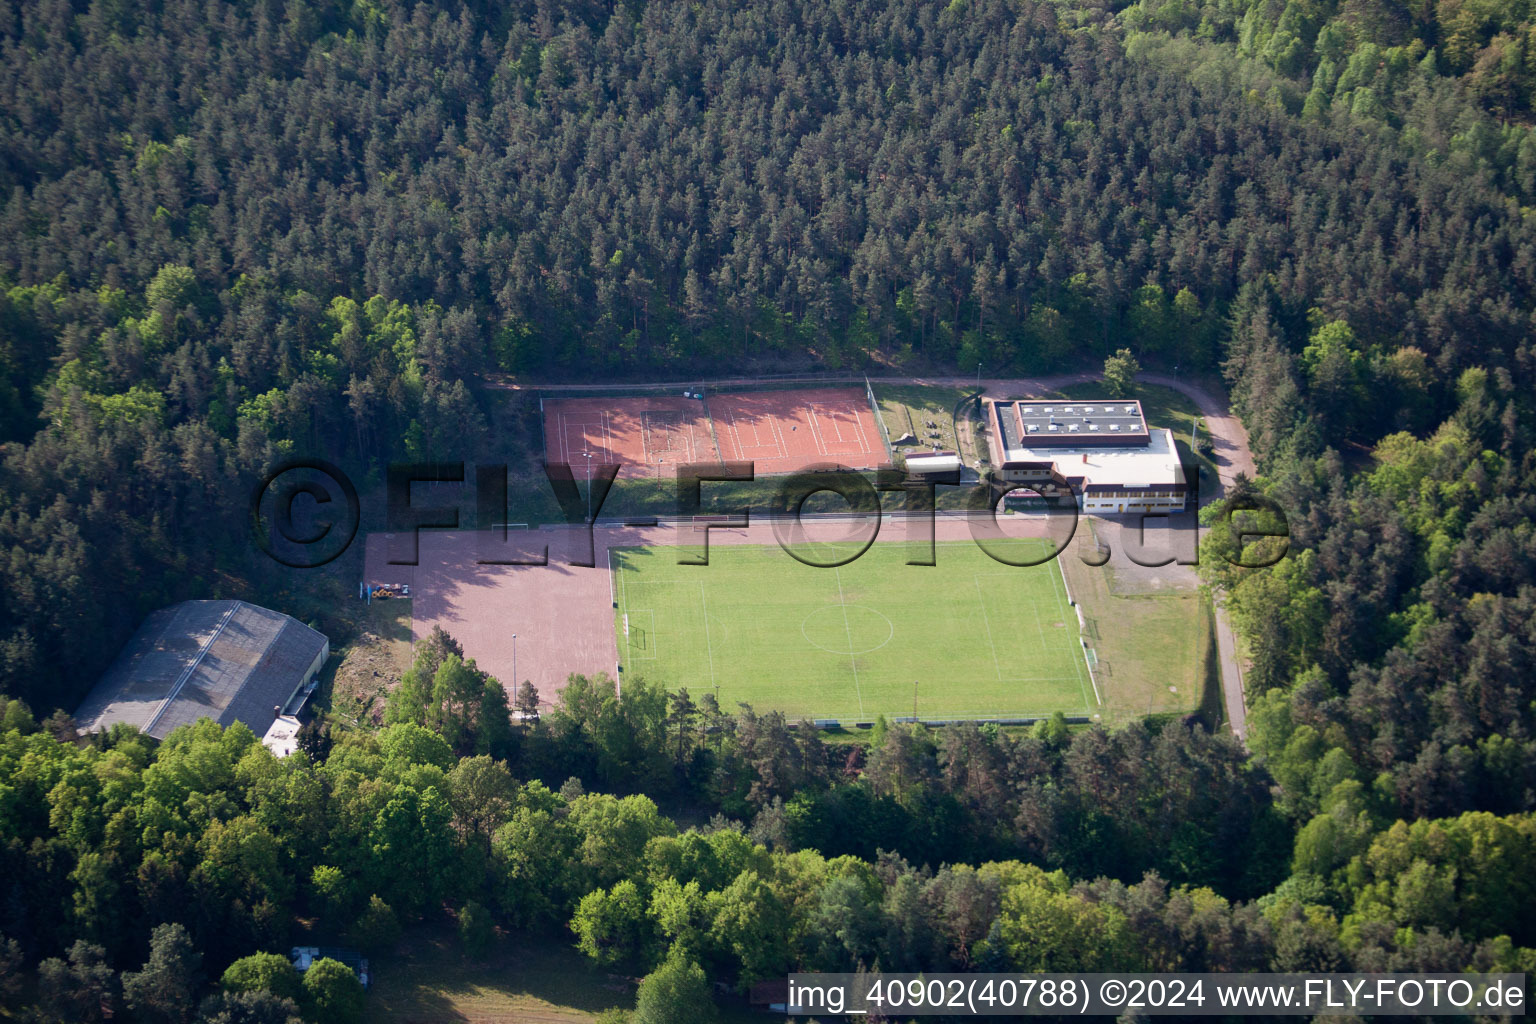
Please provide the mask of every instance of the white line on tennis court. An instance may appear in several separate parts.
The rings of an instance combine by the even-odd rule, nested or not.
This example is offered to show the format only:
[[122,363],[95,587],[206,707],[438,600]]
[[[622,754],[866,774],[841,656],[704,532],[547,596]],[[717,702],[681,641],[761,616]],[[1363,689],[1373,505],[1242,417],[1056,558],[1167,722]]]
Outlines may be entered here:
[[[724,411],[725,421],[725,429],[734,440],[735,455],[738,459],[742,457],[744,449],[741,439],[740,431],[737,426],[734,411],[728,409]],[[720,454],[725,457],[723,450]]]
[[[822,430],[824,441],[828,433],[821,425],[823,419],[833,427],[835,435],[834,442],[840,445],[847,443],[849,439],[844,437],[841,425],[841,420],[835,407],[828,407],[825,417],[817,416],[818,428]],[[813,414],[816,409],[813,405]]]
[[840,568],[835,566],[835,571],[839,596],[839,602],[842,609],[845,625],[845,632],[848,642],[848,648],[850,652],[850,663],[860,708],[860,716],[864,716],[864,708],[856,664],[856,656],[852,655],[853,645],[845,600],[840,578]]
[[[788,452],[782,429],[776,416],[770,413],[766,418],[768,425],[768,434],[771,439],[775,454],[772,458],[782,458],[787,456]],[[754,437],[760,439],[760,433],[754,425]]]
[[818,454],[825,456],[830,454],[819,426],[819,421],[814,407],[808,405],[806,409],[809,419],[810,428],[818,449]]
[[862,448],[867,448],[858,415],[854,413],[849,417],[850,429],[846,437],[842,428],[843,420],[841,416],[833,418],[838,428],[838,440],[840,444],[856,443]]
[[612,421],[612,414],[607,410],[603,410],[601,422],[603,432],[603,450],[608,457],[613,458],[617,450],[613,442],[613,431],[609,428]]

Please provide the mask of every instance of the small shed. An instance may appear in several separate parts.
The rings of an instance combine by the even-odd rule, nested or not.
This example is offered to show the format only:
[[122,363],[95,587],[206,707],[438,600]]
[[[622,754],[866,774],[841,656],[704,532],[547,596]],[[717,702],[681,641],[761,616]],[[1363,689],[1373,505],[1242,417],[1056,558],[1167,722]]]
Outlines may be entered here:
[[370,985],[369,960],[357,951],[339,947],[314,946],[292,947],[291,958],[294,968],[302,975],[317,961],[323,959],[330,959],[338,961],[354,971],[366,990]]

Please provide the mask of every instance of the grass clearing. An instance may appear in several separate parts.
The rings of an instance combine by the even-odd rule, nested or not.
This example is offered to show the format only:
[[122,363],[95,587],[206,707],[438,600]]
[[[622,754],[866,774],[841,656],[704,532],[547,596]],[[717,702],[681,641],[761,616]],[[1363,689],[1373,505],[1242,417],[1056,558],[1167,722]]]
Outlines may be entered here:
[[1090,529],[1082,529],[1060,560],[1073,595],[1083,612],[1088,641],[1097,654],[1096,674],[1105,702],[1104,718],[1107,723],[1123,722],[1151,715],[1187,713],[1208,706],[1214,666],[1209,654],[1214,643],[1208,604],[1198,590],[1177,590],[1153,594],[1126,595],[1114,593],[1112,568],[1085,565],[1077,552],[1092,549]]
[[[632,979],[597,968],[569,946],[516,935],[498,944],[481,960],[466,954],[449,928],[410,934],[395,955],[375,958],[374,983],[367,997],[367,1020],[389,1024],[586,1024],[607,1009],[634,1007],[635,989]],[[728,1002],[720,1006],[722,1024],[742,1024],[767,1020],[764,1015]]]
[[358,605],[360,609],[356,638],[329,660],[327,667],[332,673],[330,680],[322,676],[320,696],[329,701],[329,707],[346,721],[356,724],[381,722],[386,695],[400,680],[412,661],[412,603],[410,599],[391,598]]
[[959,441],[954,428],[953,409],[966,392],[958,388],[931,386],[882,384],[875,388],[876,399],[886,430],[893,445],[902,437],[910,434],[916,440],[905,445],[897,445],[897,452],[924,452],[935,446],[951,451],[958,450]]
[[[926,719],[1040,716],[1054,711],[1089,715],[1097,710],[1073,609],[1068,605],[1060,570],[1053,560],[1029,568],[1004,565],[968,541],[938,543],[936,567],[905,564],[913,550],[904,542],[877,543],[854,561],[831,569],[803,564],[776,546],[715,545],[708,566],[680,566],[672,548],[626,548],[610,552],[617,603],[615,626],[623,675],[649,677],[675,689],[715,693],[724,708],[744,701],[759,710],[780,710],[789,717],[854,722],[913,715]],[[1041,559],[1051,550],[1048,540],[1019,538],[1006,541],[1005,554],[1012,560]],[[816,560],[830,561],[826,547],[814,550]]]

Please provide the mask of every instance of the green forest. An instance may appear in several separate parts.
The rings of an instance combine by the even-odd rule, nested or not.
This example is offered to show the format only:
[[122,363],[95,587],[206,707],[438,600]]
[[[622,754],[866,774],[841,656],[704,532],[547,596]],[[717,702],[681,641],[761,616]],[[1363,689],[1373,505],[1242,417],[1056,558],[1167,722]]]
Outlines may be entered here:
[[[1536,320],[1536,8],[1522,0],[1045,0],[474,3],[23,0],[0,7],[0,694],[0,1016],[39,1021],[262,1022],[361,1020],[363,993],[340,964],[297,976],[271,958],[318,932],[382,953],[403,930],[452,919],[469,957],[507,931],[546,937],[639,978],[635,1024],[709,1019],[716,981],[741,991],[790,970],[1536,970]],[[322,602],[248,541],[250,487],[280,458],[318,455],[377,485],[391,460],[468,460],[497,449],[498,380],[669,380],[708,368],[743,374],[795,371],[1047,373],[1095,368],[1125,347],[1144,365],[1223,381],[1248,430],[1260,473],[1228,498],[1273,500],[1287,514],[1290,554],[1269,569],[1236,569],[1220,503],[1210,506],[1201,571],[1250,653],[1248,743],[1178,720],[1080,728],[877,727],[864,743],[836,743],[797,723],[632,680],[574,678],[536,723],[445,634],[423,643],[378,732],[319,721],[293,757],[276,761],[247,729],[200,723],[158,743],[129,729],[80,738],[69,715],[146,613],[183,598],[240,596],[281,607]]]

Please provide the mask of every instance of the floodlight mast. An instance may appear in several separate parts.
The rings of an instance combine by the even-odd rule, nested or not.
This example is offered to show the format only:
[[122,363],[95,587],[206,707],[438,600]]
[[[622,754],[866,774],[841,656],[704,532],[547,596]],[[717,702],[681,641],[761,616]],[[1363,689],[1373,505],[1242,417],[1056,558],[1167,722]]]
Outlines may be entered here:
[[591,499],[592,473],[592,463],[593,453],[589,450],[583,450],[580,454],[586,458],[587,474],[586,472],[588,486],[586,495],[587,503],[587,520],[589,524],[592,520]]

